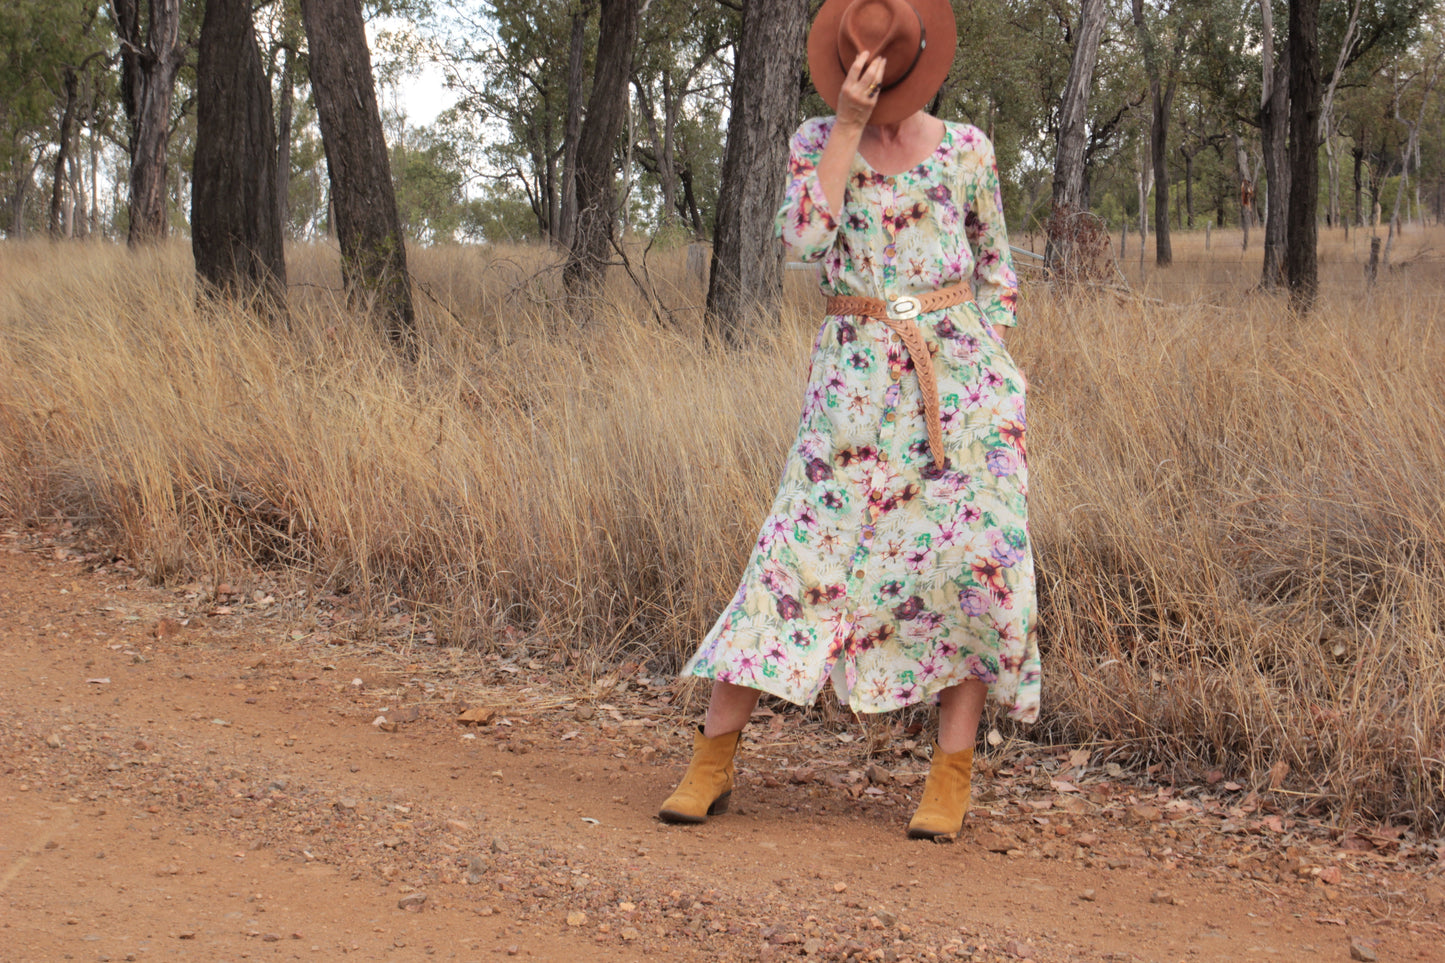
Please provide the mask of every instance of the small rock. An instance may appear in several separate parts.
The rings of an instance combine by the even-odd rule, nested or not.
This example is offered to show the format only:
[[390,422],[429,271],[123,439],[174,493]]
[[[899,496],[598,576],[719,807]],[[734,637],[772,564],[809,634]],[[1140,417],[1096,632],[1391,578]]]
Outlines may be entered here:
[[833,885],[833,889],[835,893],[844,893],[847,889],[847,883],[839,882]]
[[1018,847],[1017,841],[990,831],[984,831],[977,836],[975,841],[979,847],[989,852],[1000,853],[1005,853]]
[[1017,940],[1010,940],[1003,947],[1005,953],[1017,959],[1033,959],[1037,957],[1037,952],[1030,944]]
[[867,767],[866,774],[868,781],[872,784],[878,786],[889,785],[894,779],[893,774],[877,763],[872,763]]
[[59,734],[53,733],[46,737],[45,743],[52,749],[59,749],[63,747],[63,742]]
[[504,854],[510,852],[510,846],[499,836],[493,838],[490,845],[492,853],[497,854]]
[[640,934],[636,928],[628,926],[621,929],[618,934],[622,940],[629,942],[633,941],[639,938]]
[[1338,865],[1331,865],[1321,869],[1319,876],[1320,880],[1326,884],[1335,885],[1339,884],[1342,877],[1342,873]]
[[1160,822],[1162,818],[1162,811],[1157,807],[1145,805],[1137,805],[1130,808],[1129,813],[1130,821],[1143,824]]
[[467,879],[469,884],[475,885],[481,882],[491,867],[490,860],[482,856],[473,856],[468,862]]
[[334,808],[340,811],[346,811],[348,812],[355,811],[357,807],[357,802],[354,798],[346,797],[342,797],[334,802]]
[[596,709],[590,705],[581,705],[574,711],[573,716],[576,721],[589,721],[595,718],[596,714]]
[[568,913],[566,919],[566,924],[570,927],[579,927],[585,925],[587,921],[587,916],[585,912],[575,910]]
[[423,892],[414,892],[405,895],[399,899],[397,904],[398,908],[410,912],[421,912],[427,899],[427,894]]
[[1174,895],[1166,891],[1159,890],[1151,894],[1150,903],[1165,905],[1178,905],[1178,900]]
[[471,824],[464,820],[452,818],[447,820],[446,824],[449,829],[459,832],[465,832],[471,829]]
[[1076,844],[1081,847],[1090,848],[1096,846],[1099,841],[1099,837],[1095,833],[1086,832],[1078,835],[1075,839]]
[[1096,899],[1096,891],[1093,889],[1086,889],[1078,894],[1078,898],[1083,901],[1094,902]]
[[155,638],[160,639],[164,639],[178,635],[181,631],[183,627],[180,622],[170,618],[161,618],[154,628],[152,633]]
[[197,937],[195,931],[188,930],[179,932],[175,935],[178,940],[193,940]]
[[823,951],[824,945],[822,940],[815,937],[805,941],[803,945],[803,954],[809,956],[814,956],[818,955]]
[[1350,959],[1364,963],[1373,963],[1379,958],[1373,946],[1359,937],[1351,937],[1350,942]]

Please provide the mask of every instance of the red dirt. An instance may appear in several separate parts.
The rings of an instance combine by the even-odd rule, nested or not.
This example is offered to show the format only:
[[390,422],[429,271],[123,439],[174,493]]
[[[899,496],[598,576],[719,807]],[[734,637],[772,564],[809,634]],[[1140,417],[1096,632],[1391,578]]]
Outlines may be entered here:
[[[908,842],[902,835],[924,769],[902,727],[885,723],[838,734],[812,713],[760,714],[745,740],[733,812],[695,828],[664,826],[652,814],[683,769],[688,718],[675,706],[678,686],[631,665],[589,686],[567,670],[515,654],[488,658],[427,644],[404,615],[389,619],[369,644],[337,644],[345,601],[279,592],[217,594],[213,586],[153,589],[126,567],[59,532],[0,536],[0,960],[443,959],[747,960],[768,959],[1127,961],[1351,960],[1351,943],[1383,960],[1445,960],[1445,890],[1439,852],[1397,832],[1342,833],[1272,808],[1272,795],[1229,786],[1165,786],[1097,762],[1098,755],[1004,743],[981,761],[974,813],[953,845]],[[460,703],[498,710],[487,726],[459,727]],[[418,912],[398,903],[425,892]]]

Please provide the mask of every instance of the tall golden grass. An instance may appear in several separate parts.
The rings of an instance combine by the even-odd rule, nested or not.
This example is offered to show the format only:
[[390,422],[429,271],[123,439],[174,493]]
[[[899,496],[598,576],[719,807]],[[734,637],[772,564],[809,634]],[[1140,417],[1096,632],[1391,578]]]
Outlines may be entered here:
[[[485,647],[508,625],[586,669],[629,648],[665,667],[679,664],[731,594],[793,434],[819,305],[808,272],[789,272],[790,302],[778,322],[732,350],[707,343],[680,251],[634,261],[640,289],[620,273],[579,323],[562,308],[553,258],[542,250],[450,248],[414,252],[423,350],[418,366],[400,363],[372,331],[338,304],[334,253],[318,246],[291,251],[293,317],[285,330],[262,327],[237,308],[196,304],[188,254],[179,244],[137,256],[105,245],[0,246],[0,514],[25,522],[60,513],[104,527],[153,580],[223,575],[242,562],[301,568],[380,603],[398,598],[428,613],[444,640]],[[1365,289],[1360,238],[1327,237],[1322,253],[1323,299],[1310,319],[1293,318],[1280,297],[1252,291],[1259,262],[1228,232],[1177,238],[1174,269],[1126,267],[1137,293],[1026,288],[1014,350],[1031,379],[1032,513],[1041,595],[1047,707],[1037,737],[1096,742],[1198,774],[1211,767],[1257,781],[1286,761],[1285,788],[1324,813],[1438,826],[1445,817],[1445,435],[1440,432],[1445,356],[1440,327],[1444,230],[1407,232],[1376,287]]]

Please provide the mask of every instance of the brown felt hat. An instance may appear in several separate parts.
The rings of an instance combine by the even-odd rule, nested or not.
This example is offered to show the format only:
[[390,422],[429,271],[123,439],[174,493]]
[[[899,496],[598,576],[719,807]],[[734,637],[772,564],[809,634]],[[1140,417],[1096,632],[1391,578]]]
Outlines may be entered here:
[[950,0],[826,0],[813,22],[808,40],[808,61],[814,85],[825,102],[836,110],[841,86],[854,59],[862,49],[887,60],[878,98],[869,123],[895,123],[926,106],[936,93],[951,69],[957,41],[956,25]]

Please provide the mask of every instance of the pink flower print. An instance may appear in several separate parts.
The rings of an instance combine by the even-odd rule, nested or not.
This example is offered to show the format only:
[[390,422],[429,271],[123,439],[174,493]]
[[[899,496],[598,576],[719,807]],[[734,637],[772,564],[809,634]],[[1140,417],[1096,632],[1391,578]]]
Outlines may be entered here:
[[787,622],[799,617],[802,613],[802,608],[798,599],[789,594],[778,599],[777,604],[777,612],[779,617]]
[[[931,200],[937,203],[949,201],[952,199],[952,190],[946,185],[940,184],[930,187],[926,192],[926,196]],[[942,149],[942,145],[940,145],[940,150]]]
[[990,249],[985,249],[980,252],[977,259],[979,264],[986,267],[991,266],[999,262],[1000,256],[997,251]]
[[906,553],[905,563],[909,570],[918,573],[922,572],[930,562],[932,553],[930,549],[926,547],[911,549]]
[[772,639],[766,643],[763,654],[765,660],[775,664],[783,661],[786,657],[786,651],[781,641],[777,639]]
[[963,146],[972,148],[977,146],[979,142],[978,129],[970,124],[964,127],[959,135],[959,143]]
[[846,388],[847,384],[846,380],[840,372],[832,372],[825,383],[825,386],[829,394],[836,394],[840,393]]
[[857,450],[857,456],[861,462],[873,462],[877,460],[879,455],[879,450],[874,446],[870,445],[860,446]]
[[[857,332],[854,325],[846,321],[841,321],[837,330],[837,341],[840,346],[844,346],[857,340]],[[835,374],[833,378],[841,379],[840,375]]]
[[878,587],[879,595],[884,598],[895,598],[901,596],[903,586],[901,582],[894,580],[885,583]]
[[735,663],[735,670],[739,676],[751,679],[756,678],[757,672],[761,665],[761,658],[759,653],[749,651],[739,654]]
[[804,648],[809,647],[812,643],[813,639],[809,632],[802,628],[797,628],[791,634],[789,640],[795,647]]
[[965,615],[976,618],[983,615],[988,609],[988,598],[986,594],[977,588],[970,587],[962,590],[959,594],[959,604]]
[[957,514],[957,519],[970,527],[982,517],[982,513],[980,509],[974,505],[970,504],[966,504],[961,506]]
[[820,481],[832,479],[834,474],[831,466],[827,461],[815,457],[806,465],[806,474],[810,482],[816,483]]
[[918,672],[922,679],[928,680],[943,674],[945,664],[936,652],[931,653],[918,664]]
[[941,339],[946,340],[950,340],[958,337],[959,331],[950,318],[944,317],[937,322],[934,329],[937,336]]
[[818,521],[815,511],[811,506],[805,505],[798,510],[795,520],[797,527],[806,530],[810,530],[817,527]]
[[1005,382],[1002,376],[992,369],[986,369],[983,373],[981,381],[984,385],[990,388],[996,389],[1002,387]]
[[948,406],[946,407],[941,407],[939,414],[941,427],[946,432],[953,428],[959,420],[961,414],[957,406]]
[[930,610],[922,612],[914,621],[916,625],[928,630],[935,630],[943,623],[943,614]]
[[896,700],[901,703],[906,703],[916,701],[919,697],[922,691],[920,686],[915,683],[905,683],[896,689],[894,695]]
[[938,655],[945,659],[951,659],[958,653],[959,649],[958,645],[946,639],[938,641],[935,645],[935,650]]
[[960,399],[963,407],[968,410],[975,410],[981,407],[989,397],[981,384],[971,384],[966,386]]
[[941,547],[949,547],[959,544],[967,534],[966,530],[961,530],[957,519],[939,525],[936,537],[937,544]]
[[769,550],[779,542],[786,542],[793,528],[792,522],[786,514],[774,514],[765,520],[758,542],[758,548],[765,551]]

